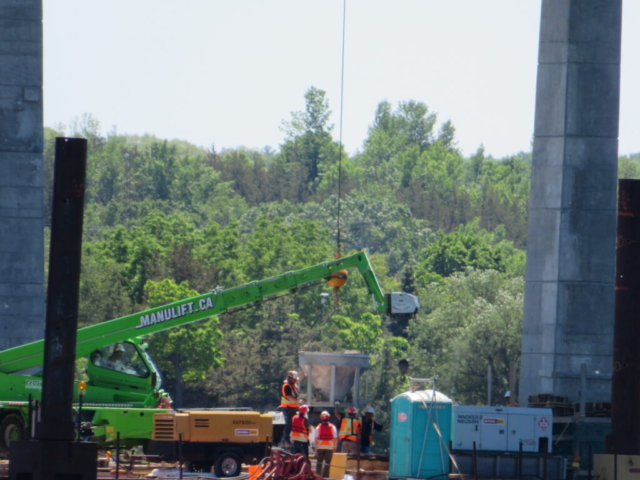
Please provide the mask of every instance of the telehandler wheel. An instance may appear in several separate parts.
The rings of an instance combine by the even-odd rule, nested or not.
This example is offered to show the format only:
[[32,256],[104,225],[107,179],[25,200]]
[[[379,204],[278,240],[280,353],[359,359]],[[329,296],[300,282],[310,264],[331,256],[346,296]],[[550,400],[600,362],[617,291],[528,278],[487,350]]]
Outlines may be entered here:
[[215,463],[214,471],[217,477],[234,477],[238,476],[241,472],[242,467],[240,458],[234,453],[227,452],[219,456]]
[[10,443],[13,441],[24,439],[24,424],[20,415],[14,414],[9,414],[4,418],[0,424],[0,451],[8,451]]

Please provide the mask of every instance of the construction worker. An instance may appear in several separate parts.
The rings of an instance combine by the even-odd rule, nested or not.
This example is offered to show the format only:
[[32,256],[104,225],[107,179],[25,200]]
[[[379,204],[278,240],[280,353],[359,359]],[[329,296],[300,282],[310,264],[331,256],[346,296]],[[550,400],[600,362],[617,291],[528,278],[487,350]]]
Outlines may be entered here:
[[290,436],[292,425],[292,420],[296,413],[297,412],[299,392],[297,383],[299,376],[297,371],[289,371],[287,377],[284,381],[281,388],[281,401],[280,405],[284,416],[285,423],[281,446],[286,447],[291,447]]
[[173,409],[173,402],[169,394],[165,392],[160,398],[158,404],[157,408],[168,409]]
[[365,414],[361,419],[360,442],[360,453],[367,454],[371,453],[371,447],[373,444],[373,440],[372,436],[373,430],[380,431],[384,430],[386,427],[377,423],[373,419],[375,412],[374,408],[368,405],[365,409]]
[[121,371],[124,369],[124,358],[125,350],[124,346],[120,343],[119,343],[114,346],[112,354],[109,357],[106,362],[105,367],[112,370]]
[[519,407],[519,403],[516,401],[515,400],[513,405],[511,405],[511,392],[509,391],[507,391],[504,396],[505,404],[506,406],[510,406]]
[[352,406],[347,409],[347,415],[346,417],[339,412],[338,406],[338,402],[336,402],[334,413],[340,422],[340,427],[338,433],[342,452],[348,455],[358,455],[358,435],[360,428],[360,422],[357,418],[357,413],[356,408]]
[[298,414],[293,417],[290,438],[293,444],[293,453],[300,453],[308,458],[309,450],[309,437],[310,427],[309,422],[305,415],[308,413],[308,405],[303,405],[298,408]]
[[329,476],[331,462],[333,454],[337,447],[338,439],[336,427],[329,422],[330,416],[329,412],[323,411],[320,415],[320,419],[321,423],[316,427],[315,434],[316,458],[316,474],[328,478]]

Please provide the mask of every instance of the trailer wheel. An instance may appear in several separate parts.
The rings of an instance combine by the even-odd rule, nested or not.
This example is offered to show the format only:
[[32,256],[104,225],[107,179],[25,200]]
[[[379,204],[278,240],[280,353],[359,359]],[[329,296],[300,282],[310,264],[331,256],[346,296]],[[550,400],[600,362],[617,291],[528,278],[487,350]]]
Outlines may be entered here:
[[241,463],[240,459],[237,455],[233,453],[227,452],[219,456],[215,463],[214,471],[217,477],[234,477],[238,476],[241,472]]
[[9,414],[4,418],[0,424],[0,451],[8,451],[10,443],[13,441],[24,439],[24,424],[20,415],[14,414]]

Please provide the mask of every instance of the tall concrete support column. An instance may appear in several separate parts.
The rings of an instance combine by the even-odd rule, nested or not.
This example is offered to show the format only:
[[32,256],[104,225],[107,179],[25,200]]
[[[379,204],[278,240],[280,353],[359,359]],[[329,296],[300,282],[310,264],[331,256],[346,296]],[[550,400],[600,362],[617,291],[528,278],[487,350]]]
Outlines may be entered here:
[[42,71],[42,0],[0,0],[0,350],[42,338],[44,334],[44,247],[43,224],[43,158]]
[[[529,396],[542,393],[569,397],[571,402],[603,402],[611,399],[612,346],[614,305],[617,164],[622,0],[543,0],[540,34],[531,194],[530,200],[520,393],[520,403],[525,405]],[[581,389],[581,369],[586,364],[586,392]]]

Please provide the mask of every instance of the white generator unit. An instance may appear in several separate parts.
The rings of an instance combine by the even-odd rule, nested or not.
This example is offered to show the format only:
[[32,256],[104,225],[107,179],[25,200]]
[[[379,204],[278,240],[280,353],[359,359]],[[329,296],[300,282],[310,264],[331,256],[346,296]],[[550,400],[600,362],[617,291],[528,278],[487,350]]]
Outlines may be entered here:
[[454,405],[452,413],[452,438],[453,450],[468,451],[475,449],[479,451],[506,452],[519,452],[521,447],[523,452],[538,453],[552,453],[552,437],[553,415],[551,409],[541,408],[500,407],[478,406],[466,406]]

